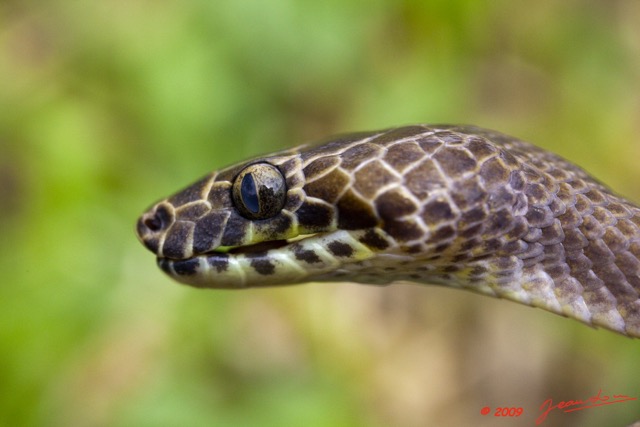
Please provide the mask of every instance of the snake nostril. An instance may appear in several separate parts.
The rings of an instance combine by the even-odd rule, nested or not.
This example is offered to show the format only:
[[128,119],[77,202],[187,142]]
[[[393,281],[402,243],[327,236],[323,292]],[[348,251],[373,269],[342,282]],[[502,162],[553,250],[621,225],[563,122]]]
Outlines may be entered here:
[[143,222],[144,224],[150,231],[155,232],[162,230],[164,224],[163,223],[162,219],[157,215],[153,215],[152,217],[148,218],[146,218]]
[[152,211],[143,216],[142,221],[142,225],[149,231],[153,233],[157,233],[169,228],[175,218],[172,212],[168,207],[163,204],[159,205]]

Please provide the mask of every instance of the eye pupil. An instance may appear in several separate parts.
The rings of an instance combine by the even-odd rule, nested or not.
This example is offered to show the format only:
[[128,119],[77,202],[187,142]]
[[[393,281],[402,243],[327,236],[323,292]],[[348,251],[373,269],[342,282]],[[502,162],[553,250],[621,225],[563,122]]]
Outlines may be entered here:
[[278,168],[268,163],[256,163],[245,167],[237,176],[232,186],[232,196],[234,204],[239,214],[249,219],[254,220],[268,219],[275,216],[280,213],[285,203],[286,195],[286,185],[284,177]]
[[258,195],[256,189],[255,181],[252,174],[247,174],[243,177],[240,190],[243,203],[246,208],[253,213],[258,213],[260,209],[260,205]]

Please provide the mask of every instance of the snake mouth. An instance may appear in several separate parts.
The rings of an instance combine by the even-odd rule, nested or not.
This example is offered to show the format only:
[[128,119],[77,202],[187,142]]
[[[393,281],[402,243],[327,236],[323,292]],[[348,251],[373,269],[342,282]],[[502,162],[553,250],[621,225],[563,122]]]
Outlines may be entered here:
[[286,239],[272,240],[264,241],[252,244],[239,246],[221,246],[201,255],[208,256],[206,255],[225,254],[236,255],[262,253],[270,250],[282,248],[286,246],[318,235],[320,233],[315,233],[313,234],[307,234],[299,235],[293,238]]
[[253,254],[266,252],[270,250],[279,249],[296,242],[317,236],[322,233],[315,233],[313,234],[304,234],[296,236],[292,238],[286,239],[268,240],[246,245],[234,246],[220,246],[210,251],[192,256],[191,259],[200,256],[209,256],[219,254],[239,255],[246,254]]

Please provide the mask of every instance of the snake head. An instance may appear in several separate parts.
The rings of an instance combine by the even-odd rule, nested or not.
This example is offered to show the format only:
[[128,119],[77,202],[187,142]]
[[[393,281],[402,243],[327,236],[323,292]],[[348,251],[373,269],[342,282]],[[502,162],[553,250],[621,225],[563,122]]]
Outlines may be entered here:
[[385,233],[378,229],[382,222],[375,207],[365,194],[377,191],[374,187],[379,184],[380,175],[358,181],[358,174],[352,170],[381,151],[380,146],[364,142],[380,132],[338,137],[314,147],[304,146],[266,156],[213,172],[173,195],[156,203],[139,218],[136,229],[140,241],[156,255],[161,269],[180,282],[201,287],[230,288],[298,283],[310,280],[321,280],[325,272],[335,278],[335,270],[345,263],[363,261],[391,244]]

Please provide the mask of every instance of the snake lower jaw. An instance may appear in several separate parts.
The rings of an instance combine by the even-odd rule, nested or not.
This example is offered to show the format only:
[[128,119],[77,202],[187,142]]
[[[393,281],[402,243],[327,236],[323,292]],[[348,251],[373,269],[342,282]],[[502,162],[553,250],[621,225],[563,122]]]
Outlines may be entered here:
[[202,288],[230,289],[297,284],[313,280],[344,265],[375,257],[375,252],[359,241],[365,231],[351,231],[339,230],[331,232],[301,235],[285,240],[271,240],[248,245],[229,247],[219,247],[212,251],[187,258],[179,259],[164,257],[157,257],[157,264],[166,274],[181,283]]
[[299,241],[316,236],[318,233],[308,234],[299,235],[295,237],[287,239],[269,240],[247,245],[235,246],[226,247],[222,246],[215,249],[202,255],[221,253],[238,254],[258,253],[280,248]]

